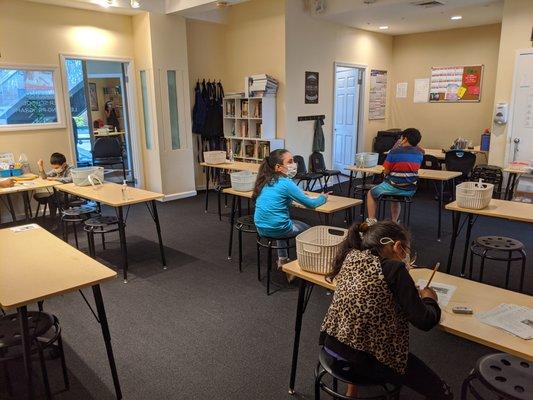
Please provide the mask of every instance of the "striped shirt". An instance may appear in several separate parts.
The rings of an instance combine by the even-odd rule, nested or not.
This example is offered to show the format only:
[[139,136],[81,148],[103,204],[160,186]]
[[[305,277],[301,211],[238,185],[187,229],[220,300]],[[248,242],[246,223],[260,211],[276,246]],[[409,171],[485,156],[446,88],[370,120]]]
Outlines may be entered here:
[[413,146],[401,146],[392,149],[388,154],[384,163],[383,167],[390,172],[386,177],[385,180],[393,186],[401,189],[410,190],[415,189],[416,187],[418,176],[418,171],[423,161],[424,152],[419,147]]

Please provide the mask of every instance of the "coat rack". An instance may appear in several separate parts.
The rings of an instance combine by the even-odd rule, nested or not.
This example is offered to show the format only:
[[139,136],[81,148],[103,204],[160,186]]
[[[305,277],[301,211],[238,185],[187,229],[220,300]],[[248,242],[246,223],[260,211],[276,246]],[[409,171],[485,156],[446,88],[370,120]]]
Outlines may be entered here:
[[322,122],[325,118],[325,115],[310,115],[306,116],[299,116],[298,119],[299,123],[301,121],[309,121],[322,120]]

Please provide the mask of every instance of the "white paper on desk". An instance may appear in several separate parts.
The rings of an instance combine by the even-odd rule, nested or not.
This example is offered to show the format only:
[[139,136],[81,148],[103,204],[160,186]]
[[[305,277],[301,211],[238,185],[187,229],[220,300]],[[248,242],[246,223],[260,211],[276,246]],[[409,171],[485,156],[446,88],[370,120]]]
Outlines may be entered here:
[[481,313],[477,313],[475,316],[482,322],[487,324],[504,330],[522,339],[533,339],[533,309],[513,304],[507,304],[503,303],[498,306],[488,311]]
[[9,229],[12,231],[16,233],[27,232],[25,231],[37,229],[39,228],[39,225],[35,224],[26,224],[28,225],[23,225],[11,228]]
[[[453,294],[457,287],[452,285],[449,285],[442,283],[431,281],[430,287],[437,293],[439,306],[442,308],[446,307],[451,299]],[[416,285],[419,288],[425,288],[429,280],[419,279]]]
[[414,103],[427,103],[429,100],[429,92],[430,82],[429,78],[424,78],[422,79],[415,79],[414,88],[414,94],[413,99]]

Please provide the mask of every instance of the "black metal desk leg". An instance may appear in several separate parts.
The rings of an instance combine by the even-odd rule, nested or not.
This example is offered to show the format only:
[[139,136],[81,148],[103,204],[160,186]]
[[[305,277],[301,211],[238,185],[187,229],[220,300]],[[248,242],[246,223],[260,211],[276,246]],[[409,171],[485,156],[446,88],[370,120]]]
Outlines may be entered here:
[[515,173],[513,173],[511,177],[512,181],[511,182],[511,187],[510,187],[507,200],[511,200],[513,197],[515,189],[517,177],[519,175]]
[[302,321],[303,315],[305,311],[305,302],[307,281],[300,279],[297,307],[295,325],[295,334],[294,338],[292,360],[290,378],[289,390],[289,394],[294,394],[294,389],[295,383],[299,349]]
[[455,212],[452,212],[452,235],[450,241],[450,246],[446,273],[450,273],[451,266],[453,258],[454,250],[458,233],[459,226],[461,213],[457,212],[453,211]]
[[152,206],[153,216],[156,227],[158,238],[160,250],[161,260],[163,267],[163,269],[167,269],[166,260],[164,250],[160,225],[156,203],[156,200],[152,200]]
[[92,288],[99,320],[101,327],[102,333],[104,340],[114,385],[117,400],[118,399],[122,399],[122,394],[119,380],[114,357],[111,341],[111,337],[108,324],[103,300],[101,292],[99,285],[93,285]]
[[228,256],[228,260],[231,260],[232,254],[233,239],[234,227],[235,216],[237,205],[237,200],[235,195],[232,195],[232,203],[230,215],[230,232],[229,243]]
[[437,240],[441,242],[441,231],[442,217],[442,213],[444,186],[444,181],[440,181],[438,204],[438,231]]
[[209,189],[210,169],[209,167],[205,167],[205,173],[206,185],[205,204],[205,213],[209,212],[208,211]]
[[348,196],[346,197],[351,197],[352,185],[353,173],[354,172],[350,170],[349,182],[348,191]]
[[125,230],[125,225],[123,215],[123,210],[122,206],[118,206],[116,210],[118,220],[119,234],[121,251],[123,274],[124,283],[127,283],[127,277],[128,263],[127,250]]
[[331,218],[331,214],[327,213],[329,214],[325,214],[325,224],[326,226],[330,226]]
[[12,222],[16,222],[16,214],[13,205],[12,200],[10,194],[6,194],[6,196],[8,204],[9,211],[11,215],[12,219]]
[[513,174],[511,173],[510,172],[507,178],[506,186],[504,194],[504,200],[508,200],[509,199],[509,195],[511,179]]
[[473,222],[473,214],[469,213],[467,217],[467,227],[465,239],[465,243],[462,262],[461,271],[461,276],[464,277],[468,252],[470,244],[471,230],[472,230]]
[[23,306],[18,308],[17,309],[21,332],[22,334],[22,345],[24,365],[25,372],[26,376],[27,390],[27,399],[33,399],[34,395],[32,377],[31,352],[30,337],[28,325],[27,312],[27,307]]
[[365,190],[366,182],[366,174],[364,171],[362,174],[362,178],[361,199],[362,201],[360,209],[360,215],[363,222],[365,220],[366,206],[366,194]]

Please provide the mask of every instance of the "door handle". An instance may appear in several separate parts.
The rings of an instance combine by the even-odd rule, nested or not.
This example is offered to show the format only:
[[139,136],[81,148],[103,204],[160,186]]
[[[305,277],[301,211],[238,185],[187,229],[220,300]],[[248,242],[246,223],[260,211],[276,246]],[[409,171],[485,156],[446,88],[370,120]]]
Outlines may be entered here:
[[518,152],[519,152],[519,147],[520,139],[521,138],[517,137],[513,139],[514,145],[513,157],[513,161],[516,161],[516,157]]

